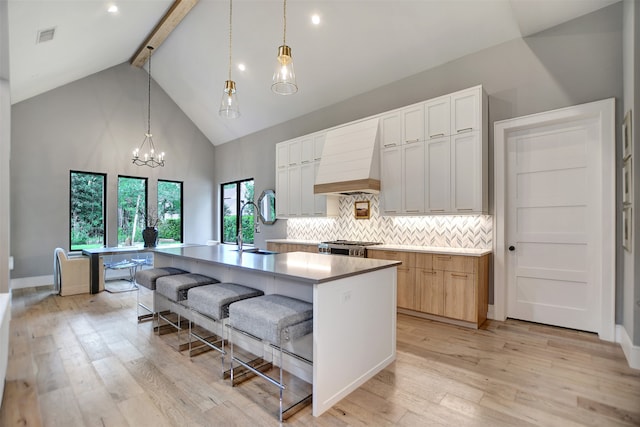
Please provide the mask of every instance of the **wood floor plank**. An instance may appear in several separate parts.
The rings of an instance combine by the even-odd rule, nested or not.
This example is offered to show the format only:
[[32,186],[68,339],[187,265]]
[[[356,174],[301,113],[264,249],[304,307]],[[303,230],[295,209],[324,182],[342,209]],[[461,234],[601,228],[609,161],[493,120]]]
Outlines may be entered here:
[[[397,316],[397,360],[316,419],[308,406],[290,419],[286,425],[322,427],[369,426],[554,426],[640,426],[640,371],[629,368],[619,345],[600,341],[595,334],[512,320],[498,322],[489,320],[476,331],[405,315]],[[0,426],[113,426],[134,427],[159,426],[277,426],[277,388],[256,378],[234,388],[220,378],[221,361],[219,352],[210,352],[191,358],[175,350],[176,334],[154,335],[151,322],[137,323],[135,293],[58,296],[45,287],[20,289],[13,292],[7,380],[0,416]],[[289,383],[293,394],[303,394],[303,384],[292,379]]]

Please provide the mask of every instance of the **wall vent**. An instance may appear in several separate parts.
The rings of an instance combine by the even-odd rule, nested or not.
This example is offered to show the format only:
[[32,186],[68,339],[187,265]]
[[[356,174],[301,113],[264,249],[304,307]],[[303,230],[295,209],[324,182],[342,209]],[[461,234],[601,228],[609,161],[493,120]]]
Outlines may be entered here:
[[36,44],[37,44],[49,41],[53,39],[55,34],[56,29],[54,26],[53,28],[49,28],[40,30],[38,31],[37,36]]

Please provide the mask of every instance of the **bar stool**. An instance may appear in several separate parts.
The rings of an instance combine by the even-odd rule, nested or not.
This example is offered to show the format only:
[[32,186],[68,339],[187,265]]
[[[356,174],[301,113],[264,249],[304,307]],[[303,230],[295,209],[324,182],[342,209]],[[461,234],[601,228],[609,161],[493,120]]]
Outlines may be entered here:
[[[284,345],[313,332],[313,304],[279,294],[270,294],[233,303],[229,307],[229,316],[231,359],[231,382],[233,386],[248,378],[247,374],[256,374],[279,388],[279,421],[281,422],[311,403],[312,393],[286,408],[283,408],[283,392],[286,387],[283,380],[283,352],[311,365],[313,363],[309,360],[283,349]],[[249,337],[267,344],[279,351],[279,379],[274,378],[262,372],[266,368],[271,368],[270,364],[265,365],[240,359],[234,352],[234,332],[239,332]],[[238,373],[234,365],[236,361],[244,370]]]
[[[155,299],[156,282],[158,278],[170,275],[189,273],[186,271],[178,268],[170,267],[163,267],[161,268],[155,268],[143,270],[138,270],[135,274],[135,281],[138,286],[137,293],[137,307],[138,323],[147,320],[153,320],[155,317],[155,310],[140,302],[140,285],[150,290],[154,293],[154,297]],[[149,314],[140,315],[140,307],[149,312]]]
[[[189,318],[187,305],[185,304],[187,300],[188,292],[191,288],[215,283],[219,283],[219,280],[203,275],[194,273],[181,274],[165,276],[158,278],[156,282],[156,296],[160,303],[164,300],[168,305],[169,311],[157,310],[158,316],[158,322],[157,329],[159,336],[162,329],[161,321],[167,322],[167,326],[171,326],[177,330],[178,334],[178,351],[183,350],[187,346],[180,343],[180,333],[182,329],[182,316]],[[177,316],[175,321],[169,319],[168,314],[173,313]]]
[[[260,296],[264,294],[262,291],[234,283],[218,283],[209,285],[200,286],[189,289],[187,296],[188,305],[194,314],[191,318],[189,324],[189,355],[192,356],[192,337],[209,348],[221,352],[222,372],[224,378],[224,356],[226,352],[224,348],[225,336],[224,331],[229,315],[229,307],[232,303],[246,299]],[[214,333],[213,337],[206,337],[199,333],[195,325]]]

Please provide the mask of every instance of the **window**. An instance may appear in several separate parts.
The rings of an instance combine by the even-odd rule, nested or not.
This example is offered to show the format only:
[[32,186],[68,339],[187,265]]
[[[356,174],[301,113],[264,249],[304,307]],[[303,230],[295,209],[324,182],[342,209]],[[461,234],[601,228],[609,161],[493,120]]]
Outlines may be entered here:
[[[142,231],[145,227],[145,221],[147,213],[147,178],[141,178],[122,176],[118,176],[118,246],[127,246],[143,244]],[[153,215],[153,211],[149,214]]]
[[159,245],[166,244],[183,242],[183,216],[182,207],[183,201],[182,182],[162,180],[158,180],[158,205],[157,210],[159,219],[158,234]]
[[70,171],[70,243],[69,247],[71,251],[106,246],[106,224],[105,217],[106,195],[106,174],[74,171]]
[[254,207],[247,204],[242,213],[241,219],[238,214],[246,202],[254,202],[254,179],[225,183],[221,185],[221,202],[222,210],[221,214],[222,222],[221,239],[222,243],[237,243],[238,230],[241,224],[244,243],[254,243]]

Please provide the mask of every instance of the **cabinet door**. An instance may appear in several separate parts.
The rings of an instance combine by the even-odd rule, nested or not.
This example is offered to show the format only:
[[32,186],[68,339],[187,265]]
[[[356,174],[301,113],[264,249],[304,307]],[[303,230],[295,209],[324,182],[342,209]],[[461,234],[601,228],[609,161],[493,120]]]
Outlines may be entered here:
[[276,216],[279,218],[287,217],[289,213],[289,174],[288,168],[277,169],[276,184],[276,192],[277,196],[276,211]]
[[440,316],[444,315],[444,283],[443,279],[444,275],[443,271],[423,269],[416,269],[417,281],[417,293],[419,297],[418,311]]
[[450,122],[450,97],[448,96],[429,101],[425,105],[426,127],[426,133],[425,137],[427,140],[436,138],[440,138],[449,135],[451,127]]
[[314,139],[311,137],[305,137],[300,140],[300,164],[312,163],[314,160]]
[[402,110],[403,120],[403,139],[404,143],[408,143],[422,141],[424,140],[424,104],[413,106],[406,109]]
[[314,137],[314,161],[318,161],[321,160],[324,146],[326,138],[326,132],[321,132],[323,133],[316,134]]
[[288,172],[289,198],[288,202],[289,206],[289,216],[300,216],[301,212],[301,170],[300,166],[289,167]]
[[450,176],[451,171],[450,162],[450,156],[451,146],[449,137],[445,137],[425,141],[425,162],[426,166],[425,171],[425,211],[429,213],[445,213],[451,211],[451,199]]
[[301,160],[301,140],[293,140],[288,143],[288,166],[295,166],[300,164]]
[[381,182],[380,205],[383,214],[392,215],[401,213],[402,185],[402,155],[400,145],[382,150],[382,155],[381,164],[382,168],[381,175]]
[[451,139],[452,148],[451,153],[451,197],[453,212],[462,213],[482,212],[482,188],[481,141],[479,132],[473,132],[452,136]]
[[474,89],[458,92],[451,95],[451,135],[479,130],[481,125],[481,88],[474,88]]
[[381,117],[380,121],[381,131],[381,148],[387,148],[401,145],[401,140],[402,136],[401,131],[401,117],[399,112],[394,112]]
[[415,214],[424,212],[425,179],[424,156],[424,141],[407,143],[402,147],[403,157],[403,179],[402,204],[404,213]]
[[415,278],[415,269],[401,266],[397,267],[397,307],[413,310],[418,310],[417,306]]
[[279,169],[288,168],[288,145],[287,141],[276,145],[276,168]]
[[313,190],[315,178],[315,163],[303,163],[300,167],[300,185],[301,189],[300,204],[300,214],[303,216],[311,216],[314,214],[315,202],[315,197]]
[[476,296],[475,275],[470,273],[461,273],[444,271],[444,316],[456,319],[472,322],[477,322],[477,307]]

